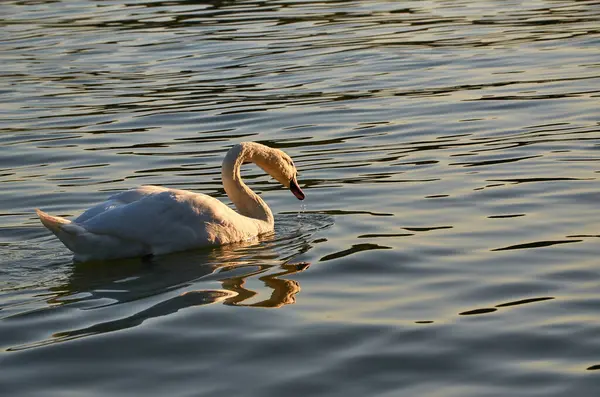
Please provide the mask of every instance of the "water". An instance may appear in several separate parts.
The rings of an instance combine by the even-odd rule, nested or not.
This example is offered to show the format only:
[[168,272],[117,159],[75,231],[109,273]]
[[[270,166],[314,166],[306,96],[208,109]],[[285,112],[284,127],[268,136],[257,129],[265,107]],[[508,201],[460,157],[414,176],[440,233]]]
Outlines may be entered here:
[[[5,1],[0,4],[0,255],[0,390],[7,396],[125,395],[368,396],[591,396],[600,388],[600,284],[598,203],[600,199],[600,3],[593,1],[269,1],[72,1]],[[275,234],[247,244],[175,254],[153,259],[74,264],[68,251],[41,226],[33,208],[72,217],[113,193],[141,184],[157,184],[203,192],[227,201],[220,182],[220,163],[227,147],[249,139],[284,149],[296,161],[307,200],[304,206],[258,169],[247,168],[244,179],[267,200],[277,218]]]

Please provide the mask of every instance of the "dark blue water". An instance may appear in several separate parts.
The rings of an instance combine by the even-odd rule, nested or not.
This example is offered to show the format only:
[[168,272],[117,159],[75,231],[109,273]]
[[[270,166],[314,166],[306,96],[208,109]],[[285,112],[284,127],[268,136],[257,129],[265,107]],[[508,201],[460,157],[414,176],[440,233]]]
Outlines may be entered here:
[[[6,396],[210,396],[221,394],[252,396],[593,396],[600,389],[600,220],[600,3],[596,1],[229,1],[72,1],[5,1],[0,4],[0,391]],[[72,218],[115,192],[146,183],[203,192],[228,202],[220,181],[220,163],[230,145],[250,140],[281,148],[294,158],[307,199],[305,207],[256,167],[243,170],[248,185],[263,196],[276,215],[276,233],[253,243],[140,259],[73,264],[69,251],[40,225],[33,208]]]

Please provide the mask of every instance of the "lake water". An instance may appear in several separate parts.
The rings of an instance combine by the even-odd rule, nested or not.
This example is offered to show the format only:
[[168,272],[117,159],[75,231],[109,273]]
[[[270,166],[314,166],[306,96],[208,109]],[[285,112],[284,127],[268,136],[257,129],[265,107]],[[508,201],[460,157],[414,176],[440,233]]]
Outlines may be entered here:
[[[401,396],[593,396],[600,388],[600,9],[599,1],[361,1],[330,0],[232,1],[221,0],[21,1],[0,2],[0,389],[5,396]],[[296,161],[307,200],[302,204],[256,167],[243,170],[248,185],[263,196],[276,215],[276,233],[256,243],[173,254],[146,260],[135,259],[96,263],[73,263],[71,253],[39,223],[33,208],[72,218],[115,192],[146,183],[203,192],[228,202],[220,181],[220,163],[231,145],[250,139],[283,149]]]

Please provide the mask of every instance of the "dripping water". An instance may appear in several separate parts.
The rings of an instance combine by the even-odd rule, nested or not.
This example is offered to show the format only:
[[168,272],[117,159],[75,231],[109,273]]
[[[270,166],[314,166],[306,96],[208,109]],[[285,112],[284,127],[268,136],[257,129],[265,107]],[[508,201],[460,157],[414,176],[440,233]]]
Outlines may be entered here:
[[298,210],[297,218],[300,219],[303,217],[304,213],[306,210],[306,205],[305,203],[301,203],[300,208],[299,212]]

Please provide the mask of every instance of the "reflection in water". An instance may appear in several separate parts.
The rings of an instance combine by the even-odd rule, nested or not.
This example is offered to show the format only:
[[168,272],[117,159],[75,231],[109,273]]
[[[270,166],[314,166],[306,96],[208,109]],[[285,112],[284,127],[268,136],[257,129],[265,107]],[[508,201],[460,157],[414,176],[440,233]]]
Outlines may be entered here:
[[[224,303],[229,305],[238,306],[248,306],[270,308],[278,308],[285,305],[295,303],[295,296],[300,290],[300,286],[298,282],[293,280],[282,279],[278,277],[294,274],[306,270],[311,264],[304,262],[295,264],[285,264],[280,266],[281,272],[266,275],[258,278],[273,291],[269,298],[255,303],[243,303],[254,297],[258,293],[244,287],[244,284],[249,275],[241,277],[232,277],[223,281],[222,284],[227,290],[237,292],[237,295],[233,295],[225,299]],[[251,275],[261,274],[266,269],[260,269],[262,270]]]
[[[204,290],[202,291],[187,291],[175,297],[159,303],[145,310],[139,312],[131,316],[116,320],[101,323],[85,328],[69,331],[59,332],[52,334],[53,338],[41,344],[53,343],[91,335],[123,330],[137,326],[149,319],[164,316],[175,313],[182,309],[195,306],[199,306],[217,302],[225,299],[233,293],[219,290]],[[20,348],[7,349],[10,350],[19,350]],[[32,346],[24,346],[28,348]]]
[[[147,320],[175,313],[183,309],[221,302],[226,305],[271,308],[277,308],[294,303],[301,287],[297,281],[283,278],[308,269],[311,264],[304,262],[292,263],[293,257],[312,248],[312,233],[331,225],[331,217],[314,215],[303,218],[299,228],[295,217],[279,217],[275,231],[283,237],[272,235],[262,236],[259,240],[216,247],[155,257],[98,262],[72,263],[72,272],[66,283],[49,289],[56,294],[46,301],[52,306],[43,310],[74,305],[83,305],[89,310],[101,310],[119,305],[144,305],[144,300],[162,296],[166,298],[129,316],[99,323],[87,327],[53,333],[51,339],[10,347],[10,351],[19,350],[104,333],[136,327]],[[266,294],[260,288],[253,290],[247,286],[247,281],[255,278],[260,280],[269,297],[259,301],[252,301],[255,297]],[[13,320],[33,314],[25,312],[11,316]],[[211,287],[216,282],[221,288]],[[197,288],[210,283],[208,288]]]
[[[196,290],[186,291],[172,298],[168,299],[130,316],[116,320],[101,323],[81,329],[53,333],[53,338],[45,343],[53,343],[91,335],[123,330],[137,326],[149,319],[160,317],[175,313],[183,309],[198,306],[221,302],[228,305],[270,308],[278,308],[285,305],[295,303],[295,295],[301,290],[298,281],[281,279],[279,277],[293,274],[309,268],[309,263],[299,263],[297,264],[285,264],[280,266],[283,271],[258,277],[267,287],[273,290],[270,298],[254,303],[244,303],[259,293],[243,287],[246,279],[269,271],[274,266],[260,266],[260,270],[241,276],[222,279],[223,290]],[[8,350],[18,350],[18,348]]]

